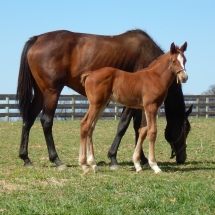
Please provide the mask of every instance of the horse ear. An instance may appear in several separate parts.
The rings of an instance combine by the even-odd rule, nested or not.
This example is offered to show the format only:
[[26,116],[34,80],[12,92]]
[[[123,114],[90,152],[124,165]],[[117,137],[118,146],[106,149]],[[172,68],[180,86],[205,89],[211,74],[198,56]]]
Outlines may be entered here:
[[186,112],[186,117],[188,117],[192,111],[193,105],[193,103]]
[[186,42],[181,46],[180,50],[183,52],[186,51],[187,47],[187,42]]
[[170,53],[173,54],[175,53],[176,49],[174,42],[173,42],[170,47]]

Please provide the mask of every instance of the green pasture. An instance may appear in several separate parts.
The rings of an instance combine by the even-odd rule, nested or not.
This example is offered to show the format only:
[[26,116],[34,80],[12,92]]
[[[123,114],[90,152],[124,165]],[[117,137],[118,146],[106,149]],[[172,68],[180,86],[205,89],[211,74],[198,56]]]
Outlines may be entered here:
[[[192,128],[188,138],[188,144],[187,149],[188,157],[185,165],[177,165],[174,160],[170,160],[170,147],[164,138],[165,119],[158,119],[158,135],[156,145],[156,152],[158,163],[163,172],[157,175],[147,166],[141,173],[136,174],[132,162],[132,156],[134,149],[134,132],[131,124],[122,142],[118,152],[118,160],[121,166],[119,171],[114,172],[109,169],[109,160],[106,155],[114,137],[118,121],[99,120],[94,133],[94,143],[96,159],[101,172],[94,174],[91,170],[90,174],[84,175],[78,164],[79,142],[79,129],[80,121],[55,121],[53,128],[54,137],[60,159],[68,166],[66,170],[59,172],[48,159],[47,149],[40,122],[36,121],[30,133],[29,154],[36,168],[23,168],[23,162],[18,157],[19,146],[21,133],[21,122],[0,122],[0,214],[46,215],[53,214],[104,215],[108,214],[115,215],[133,215],[146,214],[155,215],[160,214],[195,215],[199,214],[206,215],[215,214],[215,119],[194,119],[190,119]],[[144,142],[144,150],[147,156],[148,142]]]

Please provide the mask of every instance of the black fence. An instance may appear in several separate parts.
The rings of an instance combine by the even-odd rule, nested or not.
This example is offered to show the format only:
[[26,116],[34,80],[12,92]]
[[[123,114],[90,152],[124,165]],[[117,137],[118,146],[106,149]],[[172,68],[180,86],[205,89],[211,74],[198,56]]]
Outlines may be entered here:
[[[55,119],[64,120],[78,120],[82,119],[87,111],[89,106],[87,98],[80,95],[61,95],[59,99],[57,108],[55,114]],[[187,109],[193,103],[193,110],[190,117],[195,117],[199,118],[202,117],[206,118],[211,117],[215,117],[215,95],[184,95],[186,107]],[[15,98],[15,94],[0,94],[0,121],[16,121],[21,120],[17,104]],[[122,110],[123,106],[112,102],[107,106],[100,119],[112,119],[116,120],[120,117]],[[159,110],[157,117],[165,117],[164,106],[162,105]]]

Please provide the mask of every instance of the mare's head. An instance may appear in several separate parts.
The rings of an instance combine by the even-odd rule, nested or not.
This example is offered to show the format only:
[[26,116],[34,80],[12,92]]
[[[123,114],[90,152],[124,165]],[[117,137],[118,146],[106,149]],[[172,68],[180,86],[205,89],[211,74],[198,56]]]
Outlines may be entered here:
[[189,115],[192,111],[192,104],[187,111],[185,113],[184,118],[181,119],[179,118],[174,119],[174,121],[170,120],[169,121],[167,124],[165,131],[165,137],[169,144],[170,144],[172,151],[170,159],[176,157],[176,161],[178,164],[182,164],[185,163],[187,155],[186,152],[187,141],[186,140],[188,135],[191,128],[188,118]]
[[169,69],[172,69],[175,73],[177,77],[177,81],[178,79],[181,83],[185,83],[187,81],[188,77],[188,76],[185,69],[186,57],[184,55],[184,51],[186,51],[187,46],[187,42],[185,42],[180,48],[173,43],[171,44],[170,49],[170,53],[169,51],[170,56],[170,58],[169,56],[170,62]]
[[167,96],[164,102],[165,110],[165,112],[167,123],[165,131],[165,137],[167,141],[170,145],[172,150],[172,153],[171,158],[177,157],[176,158],[177,163],[184,163],[186,160],[187,155],[186,152],[186,144],[187,146],[186,140],[191,127],[189,122],[188,117],[192,111],[192,104],[187,111],[185,111],[186,107],[185,106],[184,98],[182,90],[182,85],[175,79],[169,88]]

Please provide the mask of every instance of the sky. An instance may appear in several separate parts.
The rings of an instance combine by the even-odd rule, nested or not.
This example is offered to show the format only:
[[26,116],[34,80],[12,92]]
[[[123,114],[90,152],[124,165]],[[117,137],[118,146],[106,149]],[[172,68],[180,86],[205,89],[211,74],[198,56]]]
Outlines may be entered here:
[[[0,94],[15,94],[16,92],[21,52],[26,41],[32,36],[41,34],[46,32],[63,29],[75,32],[87,33],[103,35],[117,35],[129,30],[137,29],[141,29],[147,32],[160,47],[167,53],[172,42],[180,46],[187,40],[188,47],[185,53],[187,60],[186,67],[189,78],[187,83],[183,84],[183,90],[184,94],[195,95],[201,94],[209,88],[209,86],[215,84],[215,0],[179,0],[181,1],[166,0],[75,0],[0,0]],[[62,90],[62,94],[76,94],[73,90],[66,87]]]

